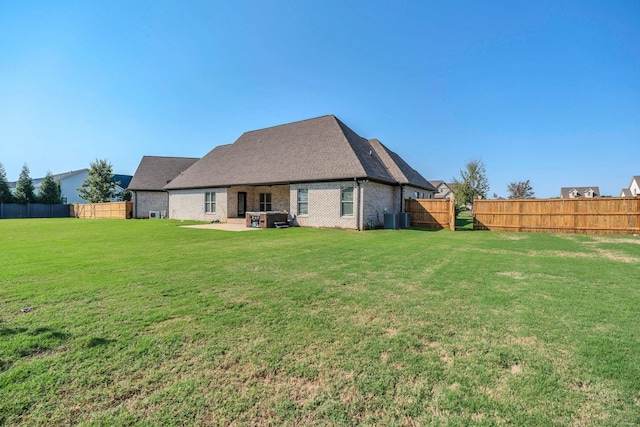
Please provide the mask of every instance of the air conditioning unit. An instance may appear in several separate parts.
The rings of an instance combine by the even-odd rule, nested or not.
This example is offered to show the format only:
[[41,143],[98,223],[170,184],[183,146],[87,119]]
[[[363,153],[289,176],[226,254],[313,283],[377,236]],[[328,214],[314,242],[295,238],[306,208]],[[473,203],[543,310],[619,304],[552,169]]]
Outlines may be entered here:
[[160,211],[149,211],[149,219],[160,219]]

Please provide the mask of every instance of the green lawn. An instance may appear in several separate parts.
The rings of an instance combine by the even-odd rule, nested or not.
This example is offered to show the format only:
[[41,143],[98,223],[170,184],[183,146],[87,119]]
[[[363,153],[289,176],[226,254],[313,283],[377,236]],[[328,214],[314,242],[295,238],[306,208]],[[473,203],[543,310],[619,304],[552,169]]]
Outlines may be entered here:
[[473,230],[473,216],[471,211],[463,211],[458,214],[456,218],[455,223],[456,230],[465,231]]
[[184,228],[172,220],[0,220],[0,425],[308,425],[640,425],[640,237],[601,236],[400,230],[358,232],[293,228],[238,233]]

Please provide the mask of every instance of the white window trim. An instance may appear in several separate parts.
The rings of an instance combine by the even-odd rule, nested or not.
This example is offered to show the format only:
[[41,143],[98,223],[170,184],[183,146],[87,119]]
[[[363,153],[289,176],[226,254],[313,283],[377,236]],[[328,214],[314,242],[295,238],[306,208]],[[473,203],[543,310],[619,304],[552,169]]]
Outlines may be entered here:
[[[355,196],[354,187],[345,187],[340,189],[340,216],[343,217],[352,217],[354,216],[355,200]],[[352,200],[350,201],[344,201],[343,197],[345,190],[350,190],[350,191],[352,195]],[[350,203],[351,205],[351,213],[349,214],[345,214],[344,211],[344,205]]]
[[[215,214],[217,210],[216,192],[212,191],[207,191],[209,192],[205,192],[204,199],[204,204],[205,202],[204,208],[205,214]],[[207,200],[207,199],[210,194],[210,200]]]
[[[309,213],[309,189],[307,188],[299,188],[297,191],[297,214],[298,216],[307,217]],[[300,193],[301,191],[306,192],[306,202],[301,202],[300,199]],[[305,213],[301,213],[300,208],[300,204],[302,203],[306,204],[306,211]]]

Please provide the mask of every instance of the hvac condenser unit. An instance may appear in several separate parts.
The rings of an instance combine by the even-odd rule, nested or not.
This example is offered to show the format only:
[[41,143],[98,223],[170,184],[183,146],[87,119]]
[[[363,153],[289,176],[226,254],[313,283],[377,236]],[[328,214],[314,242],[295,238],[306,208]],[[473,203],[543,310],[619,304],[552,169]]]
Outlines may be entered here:
[[160,211],[149,211],[149,219],[159,219],[160,217]]

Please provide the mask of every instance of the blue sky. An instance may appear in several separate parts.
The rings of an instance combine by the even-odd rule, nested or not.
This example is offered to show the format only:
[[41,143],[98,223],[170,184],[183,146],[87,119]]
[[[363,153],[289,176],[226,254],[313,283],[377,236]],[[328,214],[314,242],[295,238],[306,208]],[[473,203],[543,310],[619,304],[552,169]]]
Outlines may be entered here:
[[616,196],[640,170],[640,1],[622,1],[438,2],[366,1],[47,1],[4,0],[0,4],[0,158],[10,180],[16,180],[25,162],[33,178],[87,167],[94,159],[108,159],[117,173],[133,174],[143,155],[201,157],[217,145],[233,143],[243,132],[333,113],[362,137],[377,138],[404,158],[427,179],[451,181],[470,159],[481,159],[485,164],[492,193],[505,197],[508,183],[530,179],[537,197],[557,197],[562,186],[600,186],[602,194]]

